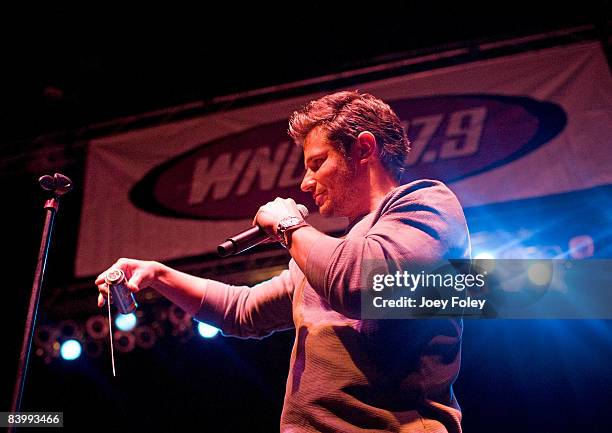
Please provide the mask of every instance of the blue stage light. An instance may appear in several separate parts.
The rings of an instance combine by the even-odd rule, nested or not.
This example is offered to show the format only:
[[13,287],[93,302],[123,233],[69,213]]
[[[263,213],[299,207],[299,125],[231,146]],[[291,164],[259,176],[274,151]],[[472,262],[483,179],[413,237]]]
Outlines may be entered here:
[[131,331],[136,325],[137,321],[136,315],[133,312],[128,314],[118,314],[115,319],[115,324],[118,329],[122,331],[127,332]]
[[217,328],[202,322],[201,322],[199,323],[198,324],[198,331],[200,335],[204,338],[212,338],[216,336],[219,332],[219,329]]
[[493,259],[495,258],[494,255],[489,252],[485,251],[484,251],[477,253],[474,257],[474,259],[479,260]]
[[81,355],[82,349],[81,344],[76,340],[71,339],[66,341],[61,345],[60,350],[60,354],[63,359],[68,360],[73,360],[77,358]]

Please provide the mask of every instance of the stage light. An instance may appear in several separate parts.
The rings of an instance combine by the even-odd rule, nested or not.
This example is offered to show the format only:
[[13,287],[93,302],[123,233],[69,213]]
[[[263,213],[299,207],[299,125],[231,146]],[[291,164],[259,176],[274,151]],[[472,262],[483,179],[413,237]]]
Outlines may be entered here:
[[80,325],[76,321],[72,320],[64,320],[58,324],[57,329],[59,330],[60,336],[59,335],[60,341],[72,340],[71,339],[82,341],[83,337],[83,332]]
[[204,338],[213,338],[219,333],[219,329],[217,328],[202,322],[198,322],[198,331],[200,335]]
[[487,251],[482,251],[473,256],[479,272],[492,272],[495,267],[495,258],[493,254]]
[[136,316],[133,312],[128,314],[118,314],[115,319],[115,325],[119,330],[127,332],[132,330],[136,326],[137,320]]
[[34,343],[39,347],[48,348],[52,348],[53,343],[59,336],[59,330],[54,329],[50,326],[46,325],[43,325],[36,328],[33,338]]
[[119,331],[114,331],[114,347],[120,352],[126,353],[132,351],[135,347],[136,342],[136,338],[133,334],[129,332]]
[[173,304],[168,307],[168,319],[170,322],[172,327],[171,334],[176,337],[180,337],[186,341],[189,337],[193,336],[194,332],[192,324],[192,319],[190,315],[176,305]]
[[137,328],[134,332],[136,340],[136,344],[140,347],[144,349],[148,349],[154,346],[157,340],[157,336],[155,332],[152,327],[144,325],[146,326],[141,326]]
[[108,328],[107,318],[102,315],[96,315],[89,318],[86,323],[85,328],[89,336],[95,339],[101,339],[108,338],[109,326]]
[[87,338],[83,345],[83,350],[87,357],[92,358],[97,358],[102,354],[103,350],[103,346],[102,341],[97,339]]
[[573,237],[569,240],[569,253],[571,258],[578,259],[583,259],[588,258],[593,256],[595,252],[595,248],[594,241],[592,237],[587,235],[581,235]]
[[549,284],[552,278],[552,268],[545,263],[537,262],[529,266],[528,273],[528,277],[531,282],[539,286],[543,286]]
[[66,341],[61,345],[60,352],[62,358],[66,360],[73,360],[79,357],[82,351],[81,344],[76,340],[71,339]]

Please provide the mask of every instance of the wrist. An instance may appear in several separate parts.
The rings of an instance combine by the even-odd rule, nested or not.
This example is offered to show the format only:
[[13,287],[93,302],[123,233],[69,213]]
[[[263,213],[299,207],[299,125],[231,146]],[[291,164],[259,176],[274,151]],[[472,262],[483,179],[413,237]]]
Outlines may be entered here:
[[163,264],[155,261],[151,261],[150,263],[152,270],[151,268],[152,281],[150,285],[154,290],[158,291],[162,285],[167,285],[164,283],[167,279],[168,272],[170,268]]
[[303,218],[295,217],[288,217],[281,220],[277,225],[277,238],[284,247],[288,249],[291,247],[291,241],[292,233],[301,228],[309,225]]

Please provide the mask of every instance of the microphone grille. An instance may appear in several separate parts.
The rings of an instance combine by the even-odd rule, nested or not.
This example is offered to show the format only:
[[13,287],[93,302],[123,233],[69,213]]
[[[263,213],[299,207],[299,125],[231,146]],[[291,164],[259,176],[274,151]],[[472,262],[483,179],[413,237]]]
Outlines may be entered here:
[[307,208],[302,204],[297,204],[297,207],[301,214],[304,219],[305,219],[309,216],[309,212]]

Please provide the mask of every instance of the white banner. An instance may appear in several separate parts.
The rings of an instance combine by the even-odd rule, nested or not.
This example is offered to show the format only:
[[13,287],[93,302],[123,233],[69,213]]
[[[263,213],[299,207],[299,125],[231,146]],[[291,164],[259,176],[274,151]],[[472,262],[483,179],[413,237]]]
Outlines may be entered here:
[[[434,70],[366,84],[357,87],[390,102],[406,126],[413,145],[405,181],[420,177],[441,179],[449,184],[466,207],[579,190],[612,183],[612,152],[608,152],[612,133],[612,82],[605,58],[597,43],[582,43]],[[121,256],[165,260],[213,252],[220,241],[249,225],[258,206],[277,196],[291,196],[315,208],[298,188],[303,168],[300,149],[289,142],[286,133],[288,115],[322,93],[219,113],[99,139],[90,142],[75,272],[77,277],[97,274]],[[337,230],[344,224],[342,220],[326,221],[316,215],[310,220],[322,230]]]

